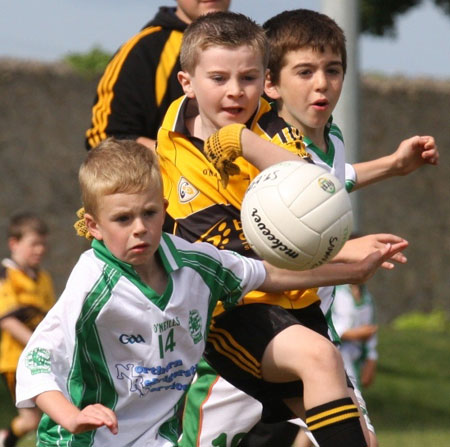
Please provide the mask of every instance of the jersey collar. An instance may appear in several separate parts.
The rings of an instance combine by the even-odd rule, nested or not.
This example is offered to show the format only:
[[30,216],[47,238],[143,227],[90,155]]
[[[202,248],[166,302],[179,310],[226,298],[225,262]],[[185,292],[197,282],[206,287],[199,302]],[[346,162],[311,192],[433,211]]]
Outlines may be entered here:
[[171,275],[172,272],[181,268],[184,264],[181,257],[177,251],[173,243],[168,235],[163,233],[157,253],[161,260],[168,277],[168,283],[166,289],[162,295],[157,294],[152,288],[142,281],[140,277],[131,264],[122,261],[113,255],[105,245],[103,241],[93,240],[92,247],[95,255],[109,266],[117,271],[124,276],[130,281],[149,299],[157,306],[161,309],[165,308],[171,297],[173,288],[173,283]]
[[20,272],[34,281],[37,281],[38,278],[40,273],[40,268],[23,268],[18,265],[13,259],[9,258],[6,258],[1,261],[1,265],[6,268]]
[[[167,234],[163,233],[157,252],[157,256],[159,256],[163,264],[166,273],[169,274],[183,266],[183,262],[180,256],[176,250],[173,243]],[[102,241],[95,239],[92,242],[92,247],[96,256],[124,273],[128,276],[139,278],[139,276],[132,265],[121,260],[114,256]]]
[[333,119],[331,115],[324,129],[324,138],[327,144],[327,152],[325,153],[316,146],[310,138],[304,135],[303,138],[308,150],[312,152],[325,163],[329,166],[332,166],[334,161],[335,151],[334,145],[330,137],[330,131],[332,127]]

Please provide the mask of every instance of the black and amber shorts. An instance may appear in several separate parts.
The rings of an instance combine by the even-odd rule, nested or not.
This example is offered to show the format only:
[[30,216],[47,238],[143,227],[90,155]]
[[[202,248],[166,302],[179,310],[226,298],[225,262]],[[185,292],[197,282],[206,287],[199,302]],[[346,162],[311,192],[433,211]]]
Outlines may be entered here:
[[329,340],[327,323],[318,302],[305,308],[297,309],[287,309],[277,306],[259,303],[238,306],[215,317],[212,321],[204,355],[205,359],[219,374],[233,385],[263,403],[263,412],[262,421],[267,422],[278,422],[296,417],[284,403],[284,399],[303,396],[303,385],[302,381],[279,383],[269,382],[262,379],[261,372],[261,362],[266,348],[276,335],[291,326],[299,324],[317,332]]

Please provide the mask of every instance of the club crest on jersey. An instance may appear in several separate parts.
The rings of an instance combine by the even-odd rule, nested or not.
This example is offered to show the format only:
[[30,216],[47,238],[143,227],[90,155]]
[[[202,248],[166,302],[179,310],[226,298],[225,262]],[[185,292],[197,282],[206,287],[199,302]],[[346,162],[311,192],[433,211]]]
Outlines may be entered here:
[[29,352],[26,356],[26,365],[29,369],[32,375],[43,373],[51,373],[51,363],[50,359],[51,359],[50,351],[46,349],[38,347]]
[[179,199],[180,203],[187,203],[192,200],[199,194],[199,190],[193,186],[190,182],[183,177],[180,177],[180,179],[178,183],[178,191]]
[[202,333],[202,319],[200,313],[195,309],[189,312],[189,328],[191,336],[195,344],[199,343],[202,339],[203,338]]

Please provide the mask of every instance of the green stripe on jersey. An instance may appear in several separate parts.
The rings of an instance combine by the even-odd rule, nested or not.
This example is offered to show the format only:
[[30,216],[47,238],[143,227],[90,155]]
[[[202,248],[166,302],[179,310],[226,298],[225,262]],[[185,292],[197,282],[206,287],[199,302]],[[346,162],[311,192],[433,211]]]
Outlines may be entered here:
[[189,251],[179,250],[184,265],[193,269],[201,276],[204,282],[210,290],[208,314],[211,315],[218,301],[221,300],[225,308],[229,308],[235,305],[242,295],[241,281],[231,270],[226,268],[216,259],[204,253],[196,251]]
[[122,275],[114,268],[105,264],[102,275],[86,298],[76,325],[76,341],[73,365],[68,380],[68,391],[75,405],[81,408],[92,403],[101,403],[109,408],[113,409],[118,401],[114,386],[104,354],[102,344],[95,325],[96,318],[111,297],[113,289]]
[[175,406],[172,410],[172,416],[165,421],[158,429],[158,434],[162,437],[172,442],[173,446],[178,445],[177,442],[180,432],[180,420],[179,413],[184,405],[186,393],[183,393],[182,397],[179,400]]
[[340,129],[335,123],[331,124],[331,129],[330,127],[329,133],[337,137],[343,142],[344,142],[343,134],[342,133]]
[[202,421],[202,416],[203,406],[210,394],[212,387],[217,381],[219,376],[215,370],[202,358],[197,365],[197,374],[195,380],[195,387],[191,387],[186,399],[184,410],[182,438],[179,443],[180,447],[189,447],[199,445],[199,437],[202,431],[200,425]]
[[[95,323],[98,314],[109,300],[113,289],[120,278],[120,272],[105,263],[103,271],[86,298],[76,325],[75,345],[72,365],[67,384],[67,389],[73,404],[80,408],[95,403],[101,403],[109,408],[114,409],[118,399],[108,367]],[[51,420],[45,413],[38,428],[39,434],[38,438],[45,443],[41,444],[38,440],[38,445],[55,445],[55,439],[58,445],[62,447],[91,446],[94,440],[95,430],[75,435],[72,434]]]

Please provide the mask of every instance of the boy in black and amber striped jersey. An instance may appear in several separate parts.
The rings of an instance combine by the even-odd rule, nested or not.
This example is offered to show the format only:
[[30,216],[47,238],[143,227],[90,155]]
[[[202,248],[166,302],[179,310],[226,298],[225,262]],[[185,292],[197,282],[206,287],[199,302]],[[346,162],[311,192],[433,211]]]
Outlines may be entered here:
[[[253,256],[240,227],[239,211],[245,189],[263,166],[273,163],[272,150],[298,160],[305,154],[300,135],[296,130],[283,124],[261,97],[267,59],[267,43],[260,27],[243,15],[230,13],[213,13],[199,18],[189,26],[184,35],[181,53],[182,72],[178,75],[186,96],[171,104],[158,135],[157,148],[164,180],[164,194],[169,201],[167,212],[175,223],[175,233],[192,241],[207,241],[221,248],[230,248],[248,256]],[[217,368],[225,379],[263,403],[263,415],[267,421],[285,420],[295,415],[303,415],[302,406],[306,407],[306,416],[322,447],[334,445],[366,446],[357,408],[349,397],[346,379],[339,354],[327,337],[327,325],[320,308],[314,289],[304,292],[246,295],[245,305],[221,314],[214,319],[206,348],[205,362],[199,364],[196,381],[189,390],[183,425],[182,446],[228,445],[226,433],[220,433],[213,439],[203,440],[203,429],[207,430],[204,407],[198,405],[204,395],[208,399],[216,382],[209,380],[212,368]],[[208,160],[214,158],[214,147],[219,147],[219,153],[241,145],[248,161],[240,157],[225,164],[225,174],[236,174],[228,179]],[[328,281],[333,285],[333,265],[327,265],[327,274],[318,279],[312,270],[310,287],[319,286]],[[253,165],[255,151],[264,154],[263,164]],[[226,405],[222,403],[217,420],[226,422]],[[335,419],[330,414],[338,415],[339,425]]]

